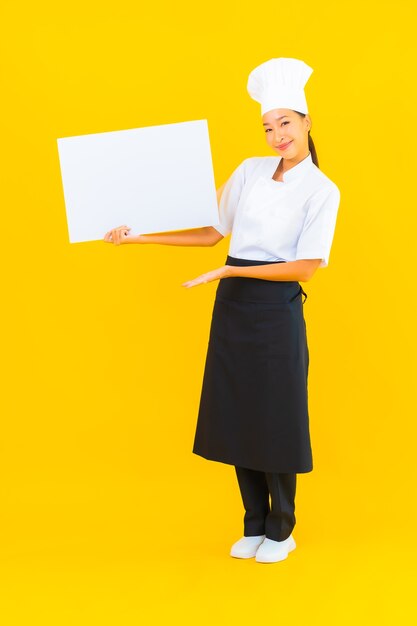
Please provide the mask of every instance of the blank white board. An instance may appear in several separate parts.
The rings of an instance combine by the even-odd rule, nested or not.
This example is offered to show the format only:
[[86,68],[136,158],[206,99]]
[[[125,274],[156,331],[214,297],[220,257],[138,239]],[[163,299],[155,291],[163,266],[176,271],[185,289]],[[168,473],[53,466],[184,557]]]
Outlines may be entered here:
[[70,243],[99,240],[111,229],[124,224],[131,227],[130,235],[201,227],[220,224],[207,120],[191,121],[116,131],[61,138],[57,139],[59,157]]

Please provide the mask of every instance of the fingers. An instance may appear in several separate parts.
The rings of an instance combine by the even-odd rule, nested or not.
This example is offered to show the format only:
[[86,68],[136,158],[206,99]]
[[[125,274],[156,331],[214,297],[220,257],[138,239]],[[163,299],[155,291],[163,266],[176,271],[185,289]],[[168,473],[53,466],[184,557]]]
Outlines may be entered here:
[[190,281],[188,281],[182,284],[182,286],[189,288],[190,287],[196,286],[201,284],[205,284],[209,282],[209,278],[207,275],[203,275],[199,277]]
[[120,243],[123,243],[123,239],[127,236],[131,228],[126,225],[123,225],[110,230],[105,235],[103,239],[106,242],[113,243],[116,245],[120,245]]
[[206,284],[212,281],[221,279],[225,276],[224,271],[224,267],[223,267],[201,275],[193,280],[182,283],[182,286],[189,288],[195,286],[202,284]]

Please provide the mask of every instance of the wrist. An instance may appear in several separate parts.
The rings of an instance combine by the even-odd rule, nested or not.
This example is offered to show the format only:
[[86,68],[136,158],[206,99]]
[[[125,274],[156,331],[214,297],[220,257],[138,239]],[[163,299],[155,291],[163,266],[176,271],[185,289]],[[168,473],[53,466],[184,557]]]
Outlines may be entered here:
[[226,265],[224,267],[224,277],[227,278],[233,277],[235,275],[234,272],[234,266]]

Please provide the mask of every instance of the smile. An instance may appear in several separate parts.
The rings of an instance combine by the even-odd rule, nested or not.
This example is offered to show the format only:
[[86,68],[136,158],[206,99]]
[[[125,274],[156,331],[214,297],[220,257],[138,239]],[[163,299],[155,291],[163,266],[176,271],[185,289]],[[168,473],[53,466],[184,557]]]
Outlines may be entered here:
[[277,147],[277,149],[281,150],[285,150],[292,142],[292,139],[291,141],[285,144],[281,144],[283,145]]

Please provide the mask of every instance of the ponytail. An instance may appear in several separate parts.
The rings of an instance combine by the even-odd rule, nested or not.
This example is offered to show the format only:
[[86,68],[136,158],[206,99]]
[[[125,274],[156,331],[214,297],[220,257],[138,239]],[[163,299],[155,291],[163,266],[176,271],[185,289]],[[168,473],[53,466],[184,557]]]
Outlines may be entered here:
[[[319,168],[319,164],[317,154],[313,140],[310,134],[310,129],[308,132],[308,146],[311,153],[313,163]],[[306,114],[298,111],[294,111],[300,116],[305,117]]]
[[314,163],[318,168],[319,166],[317,154],[313,140],[310,134],[310,131],[308,131],[308,144],[310,152],[311,152],[313,164]]

